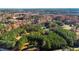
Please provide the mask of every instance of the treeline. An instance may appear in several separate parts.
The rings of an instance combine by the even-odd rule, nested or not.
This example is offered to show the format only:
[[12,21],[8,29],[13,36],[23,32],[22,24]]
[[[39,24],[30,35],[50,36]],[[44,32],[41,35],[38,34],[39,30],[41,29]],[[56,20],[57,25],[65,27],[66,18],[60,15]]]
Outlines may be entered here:
[[[74,41],[76,38],[76,34],[74,32],[60,28],[61,27],[56,27],[56,28],[52,30],[48,29],[50,30],[46,30],[46,28],[42,28],[42,26],[40,25],[30,25],[28,26],[20,27],[16,29],[14,29],[10,31],[3,33],[0,37],[0,47],[6,48],[12,50],[27,50],[27,49],[35,47],[39,49],[40,50],[48,50],[63,49],[67,47],[67,46],[71,47],[74,46]],[[18,40],[17,37],[20,37]]]

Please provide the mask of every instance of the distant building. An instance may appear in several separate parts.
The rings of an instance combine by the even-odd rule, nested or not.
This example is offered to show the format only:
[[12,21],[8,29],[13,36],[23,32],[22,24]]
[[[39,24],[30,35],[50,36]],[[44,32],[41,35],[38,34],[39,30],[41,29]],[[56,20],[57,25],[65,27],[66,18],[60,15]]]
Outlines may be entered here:
[[71,30],[73,28],[68,25],[63,25],[62,28],[64,29]]

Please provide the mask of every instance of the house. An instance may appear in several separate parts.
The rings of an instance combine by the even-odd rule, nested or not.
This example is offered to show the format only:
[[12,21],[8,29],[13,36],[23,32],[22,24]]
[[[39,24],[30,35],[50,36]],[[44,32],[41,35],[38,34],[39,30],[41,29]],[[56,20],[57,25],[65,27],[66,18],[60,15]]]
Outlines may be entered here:
[[64,29],[71,30],[73,28],[71,26],[67,25],[63,25],[62,28]]

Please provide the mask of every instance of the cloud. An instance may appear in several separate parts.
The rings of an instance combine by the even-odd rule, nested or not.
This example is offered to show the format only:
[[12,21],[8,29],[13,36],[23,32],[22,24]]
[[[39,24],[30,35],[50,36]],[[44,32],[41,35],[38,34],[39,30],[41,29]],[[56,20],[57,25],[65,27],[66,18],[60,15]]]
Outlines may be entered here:
[[68,8],[76,7],[74,8],[78,7],[79,2],[77,1],[79,0],[74,1],[76,0],[71,1],[73,0],[1,0],[0,3],[0,8],[60,8],[64,7],[65,8],[70,7]]

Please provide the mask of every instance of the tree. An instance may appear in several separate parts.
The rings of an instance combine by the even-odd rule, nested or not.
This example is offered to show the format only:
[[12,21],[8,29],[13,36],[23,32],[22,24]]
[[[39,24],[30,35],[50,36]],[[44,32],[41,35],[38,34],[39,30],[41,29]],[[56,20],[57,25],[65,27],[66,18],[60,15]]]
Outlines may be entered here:
[[4,28],[5,27],[3,23],[0,23],[0,30]]
[[17,40],[16,41],[16,36],[22,32],[23,31],[25,31],[23,29],[19,28],[15,29],[13,29],[10,31],[3,33],[0,37],[0,43],[1,41],[0,45],[6,48],[14,48],[16,44]]
[[65,40],[54,32],[49,32],[49,34],[47,35],[40,35],[34,34],[30,35],[27,37],[31,44],[39,48],[44,50],[48,50],[60,48],[64,48],[66,45],[67,44]]
[[41,35],[33,34],[34,35],[30,35],[28,36],[28,40],[31,44],[32,45],[39,47],[42,46],[43,42],[43,37]]
[[28,37],[24,35],[19,39],[21,40],[17,41],[17,45],[16,48],[17,46],[19,50],[23,50],[23,47],[26,45],[24,44],[28,42],[27,38]]
[[58,20],[56,20],[55,23],[60,26],[64,25],[63,24],[63,22]]
[[46,43],[43,47],[43,48],[47,49],[51,49],[64,48],[65,47],[67,43],[66,42],[64,39],[54,32],[50,32],[49,34],[44,37],[44,39],[46,42]]
[[76,38],[76,34],[74,32],[60,28],[59,27],[53,31],[55,31],[55,32],[65,39],[69,47],[70,46],[74,46],[74,41]]

